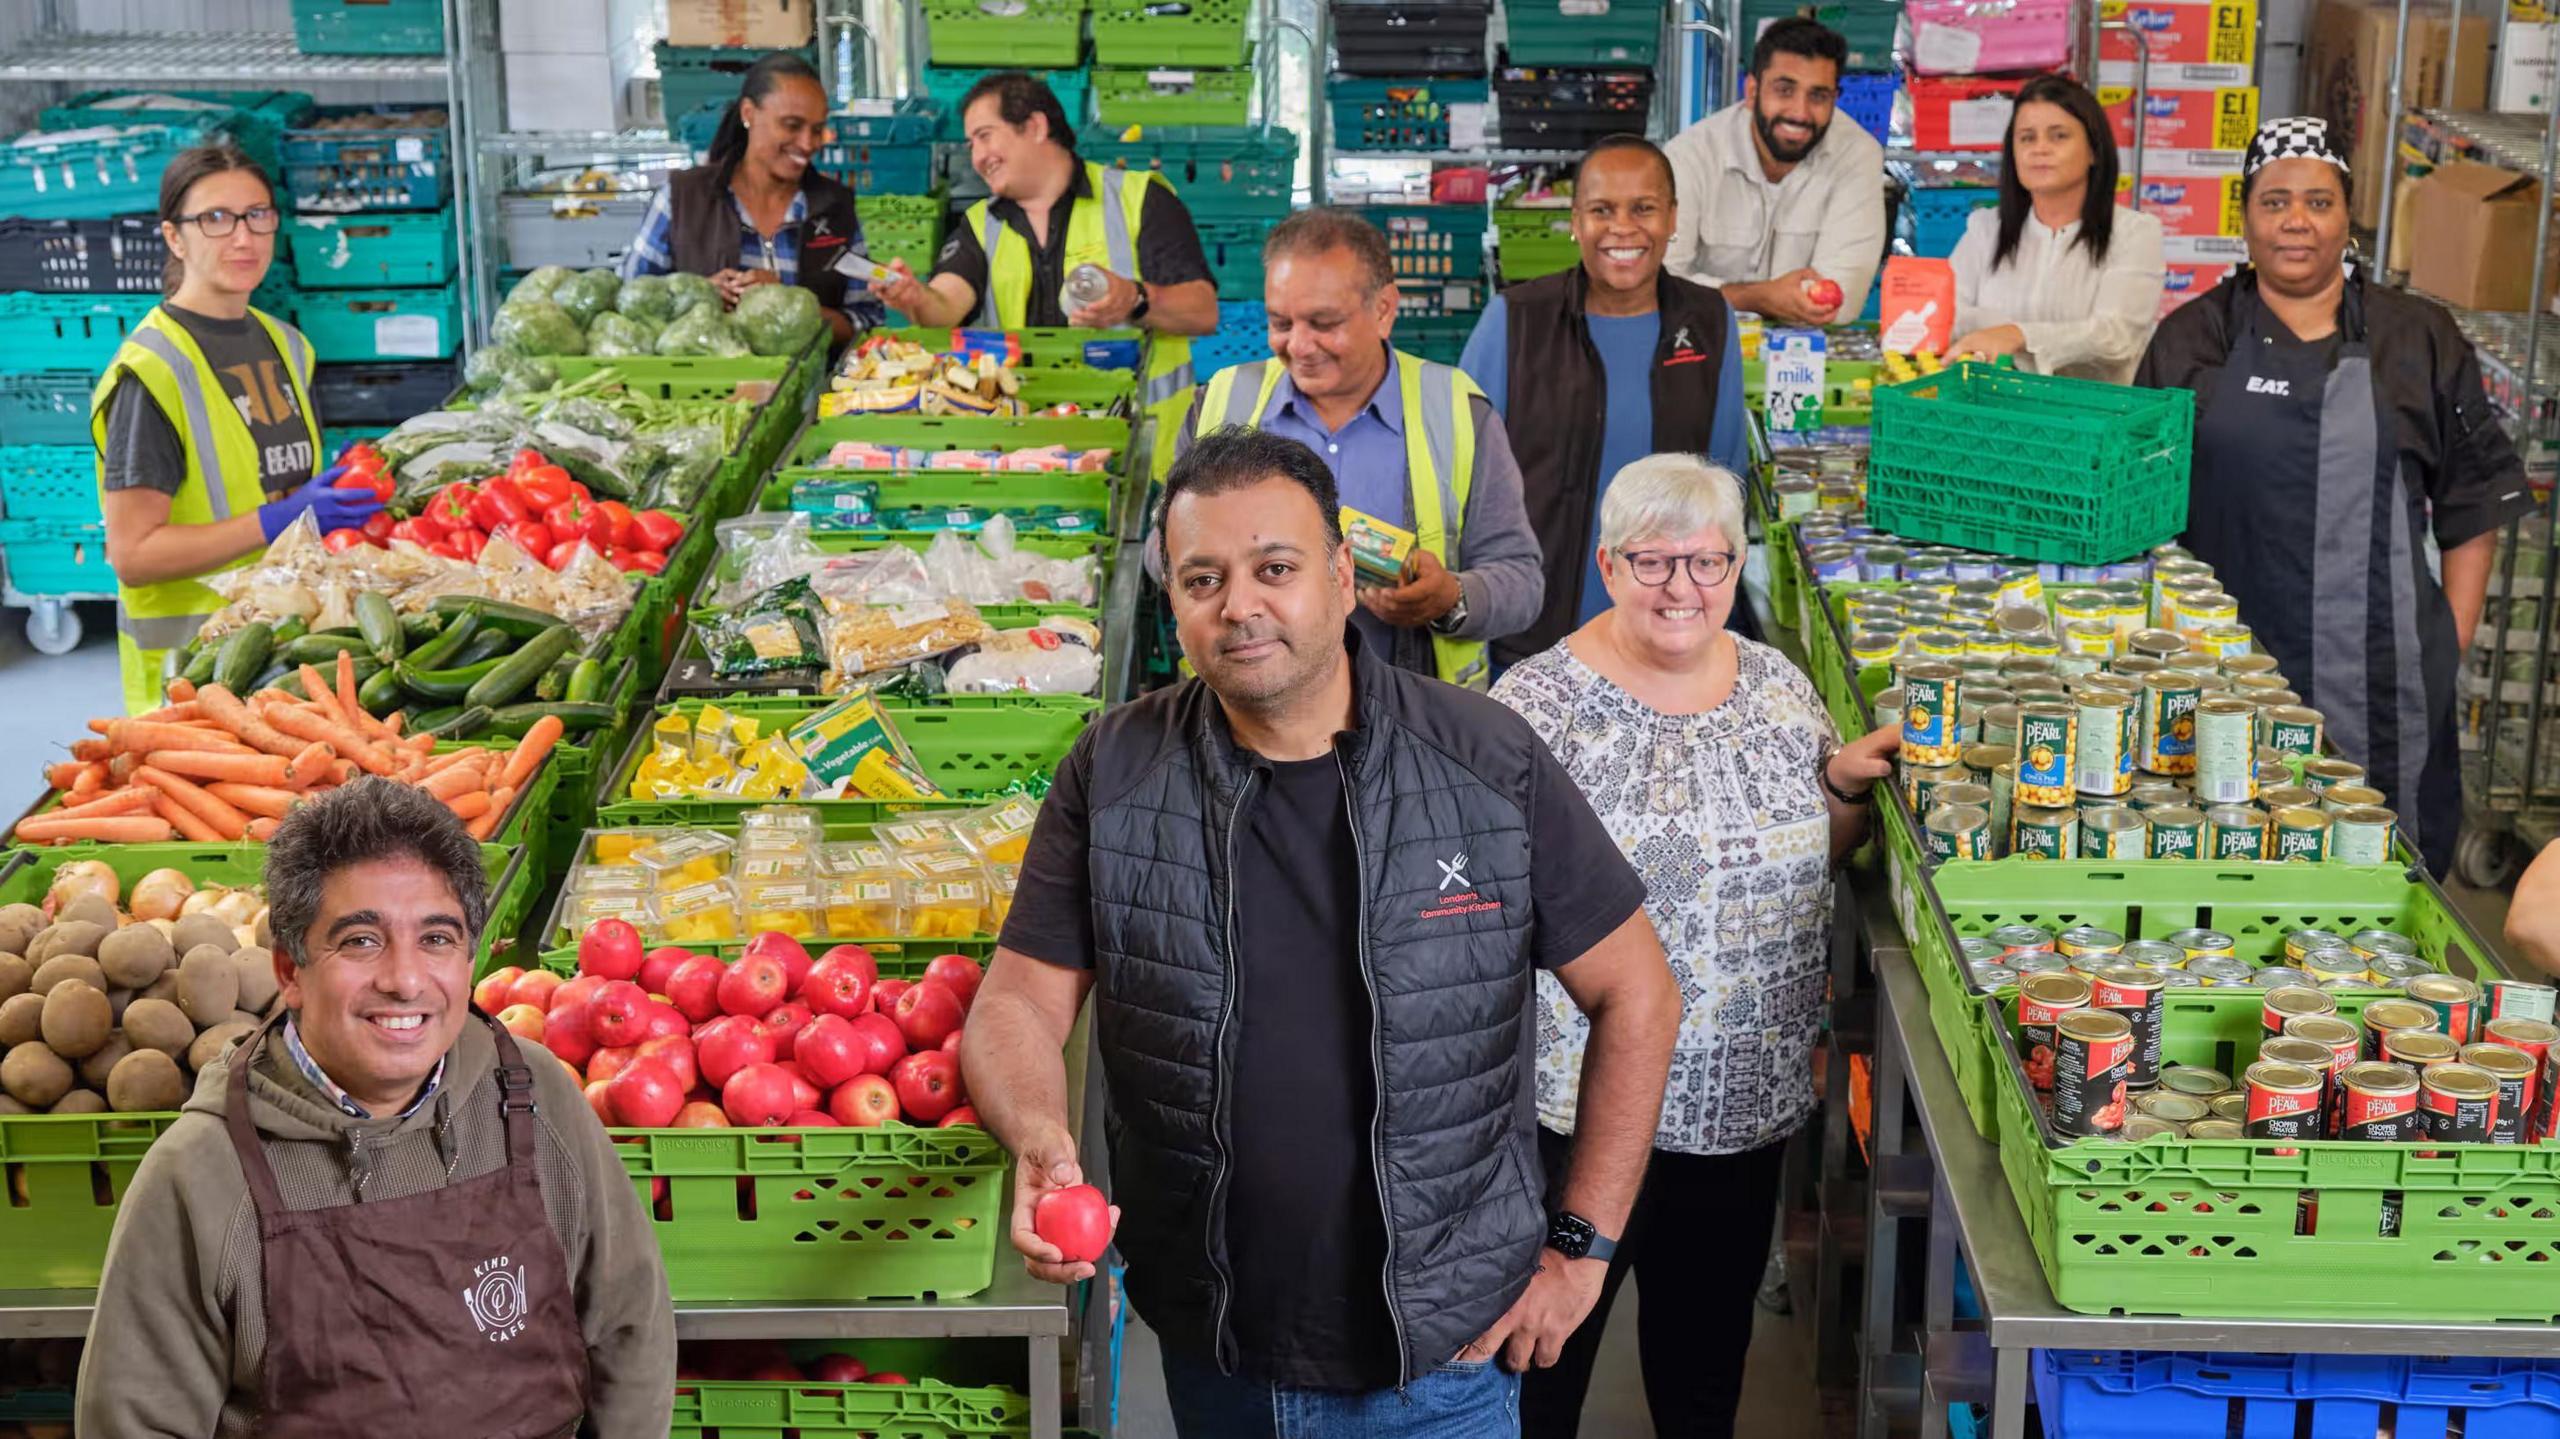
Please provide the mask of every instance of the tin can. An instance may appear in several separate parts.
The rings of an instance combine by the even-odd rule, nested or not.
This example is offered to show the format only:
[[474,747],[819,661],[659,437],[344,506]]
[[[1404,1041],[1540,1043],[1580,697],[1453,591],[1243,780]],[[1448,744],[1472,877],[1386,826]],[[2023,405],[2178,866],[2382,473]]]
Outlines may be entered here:
[[1853,634],[1848,640],[1850,657],[1854,665],[1861,671],[1892,664],[1900,651],[1901,638],[1898,633],[1880,629],[1866,629]]
[[2321,793],[2321,807],[2334,816],[2350,810],[2367,808],[2387,810],[2382,791],[2363,784],[2333,785]]
[[2327,992],[2379,992],[2383,987],[2364,975],[2325,978],[2317,980],[2318,987]]
[[[2287,1044],[2304,1043],[2319,1047],[2325,1055],[2320,1064],[2330,1076],[2333,1084],[2333,1104],[2344,1092],[2336,1087],[2347,1068],[2362,1061],[2362,1034],[2356,1025],[2336,1015],[2307,1015],[2288,1021],[2286,1032],[2280,1039]],[[2336,1128],[2336,1114],[2333,1107],[2331,1128]]]
[[2163,1089],[2132,1096],[2131,1104],[2134,1111],[2141,1116],[2181,1126],[2211,1117],[2207,1098]]
[[2283,862],[2325,862],[2328,858],[2332,822],[2330,816],[2320,810],[2296,806],[2273,810],[2270,818],[2271,858]]
[[2376,1000],[2366,1006],[2361,1016],[2363,1032],[2362,1051],[2367,1060],[2381,1059],[2383,1036],[2401,1029],[2441,1030],[2441,1016],[2424,1004],[2409,1000]]
[[2420,1073],[2420,1109],[2427,1141],[2442,1143],[2489,1143],[2495,1126],[2499,1084],[2490,1074],[2466,1065],[2453,1062]]
[[2230,934],[2207,928],[2188,928],[2172,931],[2163,937],[2163,942],[2177,946],[2191,959],[2208,956],[2230,956],[2236,953],[2236,942]]
[[1987,706],[1982,712],[1975,742],[1996,747],[2015,755],[2018,747],[2018,734],[2020,719],[2019,706],[2013,702]]
[[2287,932],[2282,939],[2282,951],[2288,961],[2297,964],[2309,955],[2323,950],[2351,948],[2345,938],[2329,930],[2316,928],[2303,928]]
[[2551,1022],[2560,1010],[2560,990],[2550,985],[2515,979],[2500,979],[2489,982],[2485,999],[2485,1010],[2490,1017],[2500,1019],[2512,1016]]
[[2348,946],[2368,959],[2382,956],[2415,957],[2419,954],[2415,942],[2404,935],[2386,929],[2368,928],[2354,933],[2347,937]]
[[2183,948],[2156,940],[2136,939],[2124,941],[2116,953],[2120,961],[2144,969],[2163,972],[2183,969],[2189,961]]
[[2258,801],[2263,808],[2270,792],[2292,791],[2304,794],[2309,792],[2293,784],[2291,768],[2281,761],[2270,761],[2262,758],[2253,768],[2253,779],[2258,788]]
[[2067,958],[2075,959],[2097,955],[2116,955],[2124,948],[2125,938],[2119,933],[2094,926],[2082,925],[2063,930],[2056,938],[2056,951]]
[[1992,771],[1988,786],[1993,796],[1989,810],[1992,826],[1992,841],[1997,858],[2010,855],[2014,828],[2013,817],[2014,761],[2000,764]]
[[2160,1085],[2161,1092],[2179,1094],[2205,1101],[2232,1088],[2229,1077],[2221,1071],[2207,1067],[2169,1064],[2162,1067]]
[[2012,652],[2012,643],[1995,629],[1966,631],[1964,653],[1966,661],[2006,659]]
[[2074,767],[2077,714],[2073,707],[2057,705],[2021,706],[2018,711],[2016,802],[2033,807],[2058,808],[2070,805],[2074,797]]
[[1929,863],[1935,864],[1958,860],[1986,860],[1992,857],[1989,851],[1989,816],[1986,808],[1964,805],[1942,804],[1928,812],[1922,836],[1924,854]]
[[2091,1008],[2091,981],[2073,974],[2044,974],[2021,979],[2016,1006],[2020,1049],[2031,1082],[2039,1092],[2050,1092],[2053,1087],[2056,1025],[2067,1015]]
[[2258,987],[2269,990],[2290,986],[2310,988],[2314,987],[2311,975],[2289,965],[2268,964],[2256,970],[2254,976]]
[[2007,962],[2020,976],[2043,973],[2062,973],[2071,970],[2071,962],[2054,952],[2050,950],[2012,955]]
[[1904,710],[1905,692],[1901,686],[1890,686],[1876,693],[1869,702],[1872,723],[1875,728],[1883,729],[1897,726],[1901,723]]
[[2289,1022],[2303,1016],[2334,1015],[2337,1007],[2334,998],[2318,989],[2302,986],[2285,986],[2267,990],[2262,1001],[2262,1036],[2279,1037],[2283,1035]]
[[2000,602],[2004,605],[2043,607],[2045,591],[2040,572],[2032,565],[2024,565],[2003,572],[2001,579]]
[[2061,860],[2074,857],[2077,852],[2077,816],[2074,810],[2030,807],[2020,803],[2014,808],[2010,851],[2013,856],[2032,859]]
[[1970,806],[1984,809],[1987,813],[1993,800],[1992,790],[1986,785],[1968,778],[1939,783],[1933,791],[1933,800],[1939,806]]
[[2191,806],[2177,805],[2150,809],[2142,815],[2146,825],[2146,853],[2150,859],[2192,860],[2200,858],[2205,820],[2204,814]]
[[2055,951],[2054,939],[2050,932],[2034,925],[2009,925],[1996,928],[1985,937],[1989,942],[1998,946],[2003,958],[2020,954]]
[[1977,779],[1987,781],[1992,772],[2001,764],[2014,761],[2014,754],[2000,746],[1987,743],[1976,743],[1966,747],[1961,756],[1961,763]]
[[2228,595],[2217,593],[2213,596],[2192,598],[2181,595],[2178,610],[2181,633],[2190,636],[2200,636],[2204,631],[2237,626],[2238,606]]
[[2099,859],[2117,861],[2139,860],[2146,857],[2146,827],[2140,814],[2122,806],[2084,807],[2079,814],[2078,856],[2082,859]]
[[2464,1047],[2445,1035],[2432,1030],[2392,1030],[2382,1036],[2382,1058],[2423,1072],[2437,1065],[2456,1062]]
[[2000,964],[1974,964],[1968,970],[1974,989],[1985,992],[1992,991],[2018,983],[2021,977],[2015,969]]
[[1957,735],[1961,684],[1956,666],[1935,662],[1921,662],[1904,666],[1900,677],[1904,693],[1902,757],[1906,763],[1918,765],[1952,765],[1959,759],[1962,745]]
[[2274,706],[2263,712],[2264,742],[2285,753],[2318,757],[2325,734],[2325,720],[2319,711],[2300,705]]
[[[2191,1140],[2239,1140],[2247,1137],[2243,1122],[2217,1117],[2198,1121],[2188,1126],[2187,1137]],[[2245,1107],[2245,1097],[2239,1097]]]
[[2059,616],[2059,639],[2063,655],[2102,660],[2112,658],[2115,652],[2117,636],[2112,620],[2105,618],[2072,618]]
[[1816,482],[1810,476],[1794,475],[1781,475],[1771,481],[1770,488],[1777,502],[1778,515],[1783,519],[1793,519],[1815,512],[1818,503]]
[[2320,808],[2319,797],[2304,787],[2289,784],[2276,786],[2261,785],[2260,804],[2271,812],[2285,808],[2306,808],[2316,810]]
[[2341,1096],[2337,1132],[2340,1139],[2371,1142],[2408,1142],[2419,1137],[2421,1125],[2418,1113],[2420,1084],[2418,1074],[2404,1066],[2385,1062],[2360,1062],[2349,1067],[2338,1077]]
[[2199,701],[2194,710],[2196,793],[2207,805],[2244,803],[2255,796],[2257,788],[2254,775],[2256,709],[2246,701],[2221,695]]
[[2141,1143],[2156,1140],[2172,1140],[2185,1138],[2186,1127],[2174,1122],[2140,1114],[2127,1116],[2123,1126],[2115,1136],[2119,1141],[2127,1143]]
[[2163,780],[2143,781],[2138,780],[2125,796],[2125,802],[2138,811],[2187,806],[2191,797],[2173,782]]
[[1959,764],[1949,763],[1941,765],[1906,765],[1903,774],[1903,785],[1906,799],[1914,813],[1925,815],[1942,805],[1937,793],[1944,787],[1968,783],[1968,772]]
[[2125,648],[2128,653],[2161,660],[2172,660],[2183,654],[2186,648],[2185,638],[2170,630],[2152,628],[2138,630],[2126,638]]
[[2104,970],[2092,983],[2091,1007],[2121,1014],[2130,1026],[2133,1044],[2126,1071],[2126,1083],[2132,1089],[2147,1089],[2157,1083],[2161,1057],[2163,998],[2163,986],[2158,974],[2119,964]]
[[2253,987],[2256,971],[2245,961],[2226,955],[2209,955],[2189,958],[2184,969],[2212,987]]
[[2052,609],[2056,619],[2064,623],[2095,621],[2111,622],[2112,599],[2104,590],[2076,586],[2054,595]]
[[2362,786],[2367,778],[2364,767],[2347,760],[2326,756],[2306,760],[2302,766],[2303,786],[2324,795],[2334,786]]
[[2543,1057],[2534,1109],[2528,1117],[2528,1142],[2543,1142],[2560,1135],[2560,1044]]
[[2133,730],[2136,703],[2133,695],[2117,687],[2085,684],[2077,696],[2074,740],[2073,781],[2079,793],[2091,795],[2123,795],[2131,788],[2134,755]]
[[2208,1103],[2214,1118],[2237,1125],[2245,1122],[2247,1110],[2247,1100],[2245,1092],[2228,1092],[2213,1097]]
[[[1964,656],[1966,643],[1964,634],[1951,628],[1940,627],[1918,631],[1911,636],[1912,643],[1920,655],[1927,659],[1943,661],[1954,661]],[[1949,710],[1953,714],[1957,709],[1951,694]]]
[[2383,954],[2371,956],[2366,960],[2368,976],[2384,988],[2404,988],[2408,981],[2437,971],[2427,960],[2412,956]]
[[2425,1005],[2437,1017],[2437,1027],[2458,1043],[2469,1043],[2476,1037],[2481,997],[2480,987],[2471,980],[2448,974],[2431,974],[2411,980],[2405,987],[2408,1002]]
[[2487,1074],[2497,1087],[2489,1142],[2511,1144],[2525,1142],[2540,1066],[2538,1060],[2522,1051],[2492,1042],[2461,1047],[2458,1054],[2459,1063]]
[[2326,1083],[2323,1073],[2295,1064],[2263,1059],[2248,1066],[2244,1076],[2247,1098],[2246,1137],[2257,1140],[2312,1140],[2324,1137],[2323,1099]]
[[2280,666],[2272,655],[2255,652],[2225,655],[2216,666],[2225,677],[2237,680],[2243,676],[2262,676],[2276,674]]
[[2298,1065],[2324,1073],[2331,1067],[2332,1057],[2328,1049],[2308,1039],[2287,1035],[2262,1039],[2257,1059]]
[[2111,1133],[2121,1128],[2126,1116],[2127,1075],[2135,1046],[2132,1026],[2123,1014],[2107,1010],[2087,1009],[2064,1015],[2055,1025],[2052,1119],[2058,1131],[2085,1136]]
[[2367,960],[2342,944],[2313,951],[2294,957],[2296,964],[2310,974],[2315,982],[2325,987],[2332,981],[2367,978]]
[[2231,659],[2253,657],[2254,636],[2249,626],[2236,622],[2225,624],[2211,624],[2200,627],[2195,637],[2203,649],[2212,655],[2218,665]]
[[2511,1015],[2489,1019],[2482,1027],[2483,1043],[2515,1049],[2528,1055],[2538,1065],[2556,1047],[2560,1047],[2560,1028],[2546,1021]]
[[2168,775],[2189,775],[2195,772],[2196,760],[2194,710],[2202,695],[2196,676],[2185,671],[2165,670],[2143,677],[2137,724],[2137,760],[2141,768]]
[[2206,828],[2203,845],[2203,857],[2216,861],[2255,861],[2265,858],[2265,827],[2263,813],[2251,806],[2224,804],[2205,809]]

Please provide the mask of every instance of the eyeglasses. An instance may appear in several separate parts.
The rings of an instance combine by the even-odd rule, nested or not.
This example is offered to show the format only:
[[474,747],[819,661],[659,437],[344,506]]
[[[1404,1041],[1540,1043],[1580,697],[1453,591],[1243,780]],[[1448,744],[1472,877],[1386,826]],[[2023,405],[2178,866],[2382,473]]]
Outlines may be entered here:
[[216,209],[176,217],[176,222],[181,224],[193,222],[204,237],[215,239],[228,237],[244,220],[252,234],[263,235],[275,233],[280,224],[280,212],[272,206],[256,206],[244,212]]
[[1709,551],[1686,554],[1668,554],[1647,551],[1643,552],[1621,549],[1620,553],[1637,582],[1648,587],[1659,587],[1668,583],[1676,569],[1684,564],[1692,582],[1701,590],[1720,585],[1733,571],[1737,557],[1733,552]]

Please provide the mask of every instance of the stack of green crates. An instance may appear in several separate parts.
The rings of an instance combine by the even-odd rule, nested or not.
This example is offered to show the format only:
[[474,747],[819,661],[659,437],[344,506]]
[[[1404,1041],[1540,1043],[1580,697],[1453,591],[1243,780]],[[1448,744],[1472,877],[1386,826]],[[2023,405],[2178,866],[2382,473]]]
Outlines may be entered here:
[[897,101],[860,101],[855,110],[830,116],[831,143],[820,152],[817,163],[821,171],[854,189],[859,197],[867,237],[872,233],[875,197],[922,196],[935,192],[939,175],[934,140],[943,106],[928,97],[914,97]]
[[1570,268],[1579,262],[1579,250],[1572,233],[1572,211],[1569,205],[1550,204],[1534,206],[1503,205],[1492,211],[1497,237],[1497,257],[1502,284],[1514,284]]
[[1574,0],[1575,8],[1568,13],[1564,0],[1504,0],[1508,33],[1506,48],[1509,64],[1519,66],[1558,66],[1653,67],[1668,12],[1661,0]]
[[1052,68],[1012,66],[949,66],[934,64],[923,68],[924,93],[940,110],[933,138],[948,145],[963,142],[963,101],[980,79],[1011,69],[1021,69],[1048,88],[1058,100],[1072,127],[1083,127],[1090,114],[1091,71],[1084,68]]
[[1776,20],[1801,15],[1815,19],[1844,37],[1848,48],[1847,71],[1876,72],[1895,69],[1895,43],[1903,12],[1902,0],[1743,0],[1741,35],[1751,38]]
[[937,66],[981,66],[1002,69],[1064,69],[1077,67],[1083,60],[1086,0],[922,0],[929,60]]
[[1096,112],[1101,124],[1116,130],[1131,126],[1242,126],[1248,119],[1253,90],[1253,44],[1248,34],[1249,0],[1191,0],[1184,15],[1159,14],[1165,7],[1136,0],[1102,0],[1093,13]]
[[1195,222],[1222,301],[1259,301],[1263,295],[1262,243],[1270,228],[1289,212],[1293,200],[1299,137],[1287,129],[1232,126],[1145,128],[1136,135],[1104,125],[1086,129],[1078,149],[1088,159],[1158,172],[1181,198]]
[[296,48],[308,55],[441,55],[445,52],[444,0],[292,0]]

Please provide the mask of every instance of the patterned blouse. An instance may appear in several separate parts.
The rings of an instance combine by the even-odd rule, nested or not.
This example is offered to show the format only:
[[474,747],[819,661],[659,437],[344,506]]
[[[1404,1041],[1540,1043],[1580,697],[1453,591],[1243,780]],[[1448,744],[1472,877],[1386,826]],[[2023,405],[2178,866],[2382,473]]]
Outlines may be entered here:
[[[1561,643],[1506,671],[1492,695],[1524,716],[1571,774],[1648,888],[1645,909],[1664,945],[1685,1003],[1655,1143],[1661,1150],[1698,1154],[1737,1153],[1777,1143],[1801,1126],[1817,1108],[1810,1057],[1825,997],[1832,884],[1828,815],[1815,773],[1817,757],[1836,732],[1808,680],[1771,647],[1737,637],[1738,680],[1728,700],[1708,712],[1661,714],[1593,670]],[[1552,1130],[1571,1134],[1589,1023],[1551,973],[1538,973],[1539,1042],[1536,1093],[1540,1122]]]

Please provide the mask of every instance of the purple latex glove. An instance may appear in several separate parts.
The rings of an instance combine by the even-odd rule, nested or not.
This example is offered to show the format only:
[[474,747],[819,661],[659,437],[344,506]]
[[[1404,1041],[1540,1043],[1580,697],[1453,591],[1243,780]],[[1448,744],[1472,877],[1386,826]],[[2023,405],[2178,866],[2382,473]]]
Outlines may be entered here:
[[303,486],[259,508],[258,513],[263,535],[270,544],[299,517],[309,511],[323,535],[336,529],[358,527],[384,507],[368,489],[334,489],[336,480],[346,472],[346,465],[336,465],[324,471]]

